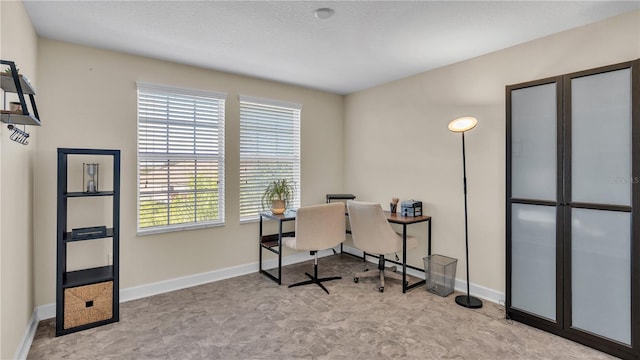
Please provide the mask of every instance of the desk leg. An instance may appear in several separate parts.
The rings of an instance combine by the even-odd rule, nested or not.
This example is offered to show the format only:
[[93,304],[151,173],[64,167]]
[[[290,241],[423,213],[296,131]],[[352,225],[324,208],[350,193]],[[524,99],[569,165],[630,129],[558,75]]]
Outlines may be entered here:
[[[407,232],[406,230],[407,224],[403,224],[403,257],[402,264],[403,268],[402,287],[404,293],[409,290],[422,285],[426,284],[426,280],[420,280],[410,285],[408,283],[406,279],[406,274],[407,264],[406,262],[407,248],[406,240],[407,236]],[[428,222],[428,254],[431,255],[431,219]],[[413,269],[420,270],[420,269],[413,267]]]
[[262,263],[262,257],[263,259],[262,252],[262,246],[263,226],[263,218],[261,214],[260,216],[259,229],[259,242],[258,240],[259,246],[259,272],[261,273],[263,272]]
[[428,222],[428,255],[430,255],[432,254],[431,243],[431,219],[429,219]]
[[279,220],[279,226],[278,245],[279,249],[278,254],[278,284],[281,285],[282,275],[282,244],[283,230],[282,232],[283,226],[283,222]]
[[403,293],[406,293],[407,289],[406,270],[407,266],[406,265],[407,249],[407,245],[406,241],[407,233],[406,229],[407,225],[403,223],[403,255],[402,264],[403,268],[402,281],[402,285]]
[[[261,214],[260,218],[259,229],[259,272],[263,274],[269,278],[274,281],[279,285],[281,285],[282,271],[282,239],[283,235],[282,228],[282,221],[279,221],[278,247],[278,251],[274,250],[271,246],[263,246],[262,240],[263,238],[263,218]],[[278,254],[278,275],[276,278],[271,272],[275,269],[267,269],[269,270],[263,268],[263,256],[262,252],[265,249]]]

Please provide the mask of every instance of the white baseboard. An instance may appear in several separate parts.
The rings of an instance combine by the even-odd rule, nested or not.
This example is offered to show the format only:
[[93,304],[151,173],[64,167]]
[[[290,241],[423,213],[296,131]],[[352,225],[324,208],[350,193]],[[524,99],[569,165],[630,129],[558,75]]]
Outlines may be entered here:
[[[259,264],[257,262],[197,274],[174,278],[152,283],[126,288],[120,290],[120,303],[164,293],[213,282],[235,277],[257,272]],[[311,260],[314,258],[307,252],[300,252],[283,257],[283,266]],[[55,317],[55,303],[38,306],[36,310],[38,321]],[[269,259],[264,261],[263,268],[268,269],[277,267],[277,259]],[[333,254],[333,250],[329,249],[318,252],[319,257],[328,256]],[[339,251],[339,247],[335,247],[336,251]]]
[[[470,293],[476,297],[499,304],[503,304],[505,299],[505,294],[496,290],[472,283],[470,285]],[[455,290],[462,292],[466,294],[466,281],[456,277],[455,286]],[[342,250],[361,257],[363,253],[361,250],[345,245]],[[407,270],[407,274],[423,279],[425,278],[425,273],[409,268]],[[366,260],[372,263],[377,263],[374,257],[368,257]]]
[[14,359],[19,360],[24,360],[26,359],[33,340],[36,332],[39,321],[37,316],[37,312],[34,308],[34,310],[27,326],[27,328],[20,344],[15,354]]
[[[164,293],[213,282],[235,277],[257,272],[259,266],[257,262],[202,273],[165,280],[153,283],[136,286],[120,290],[120,302],[125,302]],[[40,305],[35,309],[20,346],[16,354],[16,359],[26,359],[30,347],[39,321],[55,317],[55,303]],[[470,292],[475,296],[496,303],[504,302],[505,294],[496,290],[470,283]],[[308,252],[300,252],[283,257],[283,266],[306,261],[314,259]],[[466,293],[466,281],[457,278],[455,284],[456,290]],[[263,268],[268,269],[277,267],[277,259],[269,259],[264,261]],[[362,256],[362,251],[352,247],[344,245],[344,250],[355,255]],[[424,278],[424,273],[411,269],[407,269],[407,274],[420,278]],[[333,254],[333,250],[329,249],[319,252],[319,257],[325,257]],[[368,261],[375,263],[371,256]],[[333,249],[339,251],[339,246]]]

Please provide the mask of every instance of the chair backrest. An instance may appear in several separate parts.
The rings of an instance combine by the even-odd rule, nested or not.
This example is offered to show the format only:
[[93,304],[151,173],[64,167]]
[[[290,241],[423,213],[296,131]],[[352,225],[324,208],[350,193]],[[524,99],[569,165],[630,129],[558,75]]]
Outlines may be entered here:
[[327,249],[334,247],[344,241],[346,237],[345,206],[342,202],[330,203],[300,207],[297,211],[295,223],[296,241],[296,248],[299,250],[307,250],[311,251]]
[[402,239],[393,229],[389,223],[380,205],[381,204],[355,201],[348,201],[347,205],[349,216],[350,226],[354,245],[358,248],[368,253],[379,254],[388,254],[402,250]]

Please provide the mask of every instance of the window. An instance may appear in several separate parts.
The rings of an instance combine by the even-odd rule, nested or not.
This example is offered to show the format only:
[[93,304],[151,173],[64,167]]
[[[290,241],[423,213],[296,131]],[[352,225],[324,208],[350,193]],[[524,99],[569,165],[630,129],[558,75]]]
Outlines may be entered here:
[[262,210],[262,195],[267,185],[273,180],[285,178],[293,182],[295,186],[295,194],[292,202],[288,208],[298,208],[300,203],[300,105],[277,101],[240,96],[240,221],[246,221],[258,219],[258,212]]
[[224,224],[224,126],[225,94],[196,90],[175,88],[138,82],[138,233],[155,233]]

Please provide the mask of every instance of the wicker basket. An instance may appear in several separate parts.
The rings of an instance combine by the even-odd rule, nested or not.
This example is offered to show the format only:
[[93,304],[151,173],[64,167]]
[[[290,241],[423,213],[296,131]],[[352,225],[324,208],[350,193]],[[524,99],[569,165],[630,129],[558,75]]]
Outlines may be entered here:
[[112,295],[113,291],[113,281],[99,283],[66,289],[64,292],[64,329],[67,329],[104,320],[113,318],[113,299]]

